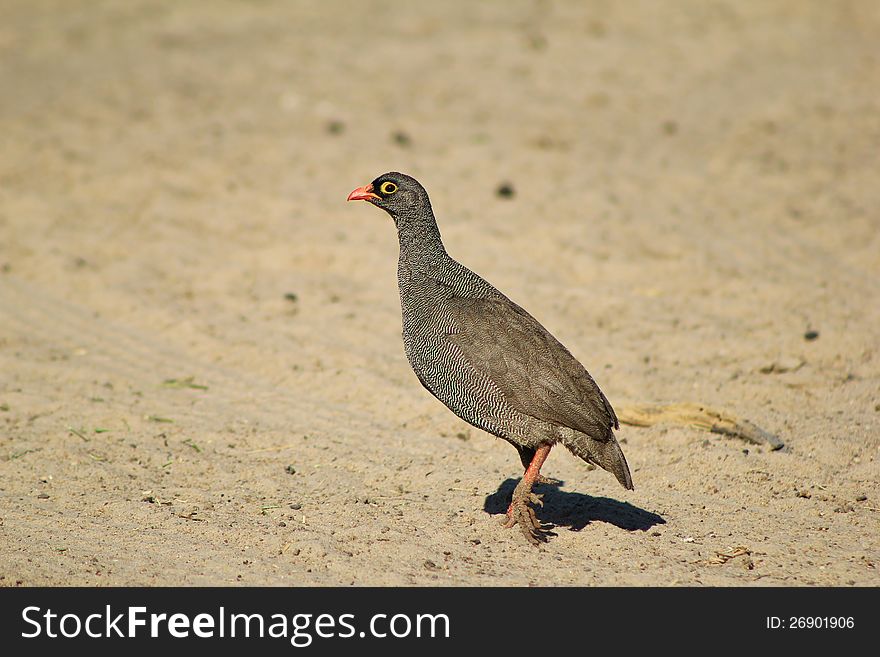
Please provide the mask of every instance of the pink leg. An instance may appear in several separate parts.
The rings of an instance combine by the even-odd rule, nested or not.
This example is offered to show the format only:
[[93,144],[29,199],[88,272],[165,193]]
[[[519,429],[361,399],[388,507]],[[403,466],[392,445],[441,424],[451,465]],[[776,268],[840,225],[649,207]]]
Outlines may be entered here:
[[551,450],[552,445],[541,445],[537,450],[513,494],[511,503],[508,509],[505,527],[511,528],[518,523],[528,541],[537,546],[540,541],[542,528],[530,504],[543,505],[540,496],[532,493],[532,486],[541,478],[540,470]]

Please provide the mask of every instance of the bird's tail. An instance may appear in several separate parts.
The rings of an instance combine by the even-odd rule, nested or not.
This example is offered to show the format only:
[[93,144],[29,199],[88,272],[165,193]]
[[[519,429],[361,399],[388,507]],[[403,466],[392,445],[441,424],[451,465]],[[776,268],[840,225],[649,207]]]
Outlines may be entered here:
[[572,453],[586,461],[599,466],[615,475],[620,484],[626,489],[630,490],[634,488],[630,471],[624,455],[615,437],[609,430],[608,438],[603,441],[596,440],[581,432],[572,431],[571,435],[563,437],[562,442]]

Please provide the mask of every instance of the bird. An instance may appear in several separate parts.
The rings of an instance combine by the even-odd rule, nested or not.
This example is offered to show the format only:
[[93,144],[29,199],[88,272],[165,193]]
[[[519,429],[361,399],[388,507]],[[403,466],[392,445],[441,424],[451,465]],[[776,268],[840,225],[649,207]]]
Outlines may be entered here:
[[553,446],[560,443],[576,456],[612,473],[626,490],[634,489],[630,469],[614,434],[620,423],[608,399],[582,364],[530,314],[481,277],[451,257],[445,249],[428,194],[415,177],[391,171],[352,191],[346,200],[363,200],[389,213],[396,227],[399,244],[398,276],[404,350],[409,363],[422,385],[462,420],[515,446],[525,472],[514,490],[504,523],[508,529],[518,525],[527,540],[535,545],[545,542],[550,531],[538,520],[534,507],[543,505],[542,496],[532,492],[536,483],[560,483],[539,473]]

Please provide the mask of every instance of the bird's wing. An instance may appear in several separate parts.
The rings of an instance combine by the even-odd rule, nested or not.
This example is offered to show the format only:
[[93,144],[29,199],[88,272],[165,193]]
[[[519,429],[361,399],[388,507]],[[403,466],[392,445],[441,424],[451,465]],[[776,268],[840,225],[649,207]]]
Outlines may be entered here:
[[618,420],[610,404],[588,372],[560,342],[526,311],[499,293],[493,298],[469,298],[452,293],[446,300],[455,325],[446,337],[459,347],[470,365],[490,378],[516,410],[536,418],[580,431],[602,441],[613,436],[611,428],[618,428]]

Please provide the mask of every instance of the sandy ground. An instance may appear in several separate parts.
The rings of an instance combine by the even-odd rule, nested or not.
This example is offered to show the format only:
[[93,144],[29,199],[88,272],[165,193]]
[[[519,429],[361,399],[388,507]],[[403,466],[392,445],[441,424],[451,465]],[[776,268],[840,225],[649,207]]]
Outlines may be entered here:
[[[114,2],[5,0],[0,15],[0,585],[348,585],[879,585],[880,512],[880,11],[875,2],[475,3]],[[632,492],[558,448],[543,469],[565,483],[547,490],[541,516],[557,534],[540,550],[498,522],[521,469],[513,448],[459,421],[421,388],[403,356],[396,282],[397,237],[386,214],[345,197],[387,169],[412,173],[429,189],[448,250],[533,313],[586,364],[614,404],[698,402],[748,418],[787,443],[781,452],[682,426],[625,427],[619,433],[637,488]],[[516,191],[511,199],[495,193],[504,182]]]

